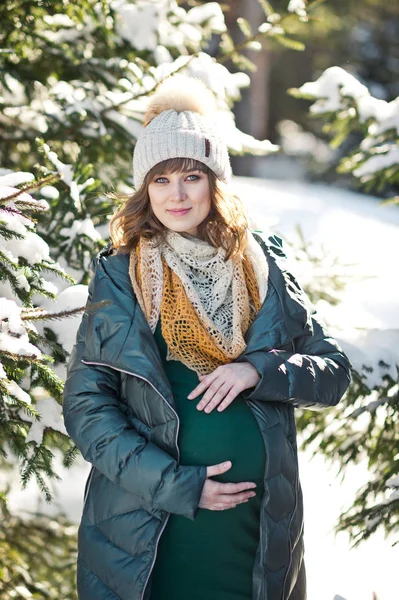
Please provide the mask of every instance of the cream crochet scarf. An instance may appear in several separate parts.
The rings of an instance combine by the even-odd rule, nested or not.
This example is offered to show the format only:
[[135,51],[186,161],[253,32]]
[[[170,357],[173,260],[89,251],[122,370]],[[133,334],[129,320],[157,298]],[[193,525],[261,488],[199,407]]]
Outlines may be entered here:
[[[242,330],[242,324],[249,312],[254,309],[247,290],[241,258],[236,256],[225,261],[225,249],[215,248],[208,243],[186,233],[181,234],[168,229],[164,243],[156,248],[156,241],[141,238],[139,242],[141,289],[137,281],[136,274],[137,255],[135,251],[131,251],[129,272],[135,294],[152,331],[154,333],[159,318],[163,291],[163,270],[162,257],[180,279],[188,298],[202,323],[206,326],[214,341],[231,360],[239,356],[246,347]],[[263,303],[267,293],[268,279],[268,265],[267,260],[259,244],[248,229],[248,245],[245,253],[251,261],[258,286],[260,302]],[[168,360],[176,359],[168,347]]]

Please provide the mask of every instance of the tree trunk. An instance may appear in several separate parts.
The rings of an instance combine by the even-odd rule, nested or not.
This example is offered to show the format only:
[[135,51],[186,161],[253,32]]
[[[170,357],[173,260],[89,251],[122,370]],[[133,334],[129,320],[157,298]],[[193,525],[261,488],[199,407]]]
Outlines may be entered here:
[[[242,91],[242,101],[235,106],[234,111],[238,128],[243,131],[259,139],[265,139],[268,134],[267,128],[269,113],[269,92],[270,54],[266,48],[259,52],[245,51],[245,55],[256,64],[257,70],[250,74],[251,80],[251,86]],[[244,17],[250,24],[255,33],[259,26],[265,19],[264,13],[257,0],[235,0],[228,5],[230,10],[225,12],[226,22],[235,42],[242,41],[242,34],[235,24],[238,17]],[[255,157],[249,156],[232,156],[232,163],[234,174],[252,176]]]

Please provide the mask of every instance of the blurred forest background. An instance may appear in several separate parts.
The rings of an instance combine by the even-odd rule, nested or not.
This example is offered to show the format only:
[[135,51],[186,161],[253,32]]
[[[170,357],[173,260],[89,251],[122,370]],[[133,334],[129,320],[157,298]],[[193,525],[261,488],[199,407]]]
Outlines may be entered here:
[[[323,123],[310,117],[308,113],[309,102],[297,100],[287,93],[288,88],[300,87],[304,82],[314,80],[326,69],[334,65],[338,65],[356,77],[367,86],[372,96],[390,102],[399,95],[399,22],[396,4],[376,0],[336,0],[313,3],[309,22],[293,21],[291,26],[297,40],[303,42],[305,48],[301,52],[268,41],[262,53],[246,52],[258,69],[251,75],[252,85],[242,92],[243,99],[235,109],[238,126],[259,139],[269,138],[271,142],[281,145],[284,154],[266,158],[249,156],[233,158],[235,174],[264,177],[299,178],[326,181],[348,188],[359,187],[352,177],[337,175],[336,168],[341,158],[350,152],[360,141],[362,135],[359,131],[348,136],[339,148],[332,149],[329,145],[331,137],[323,131]],[[239,16],[246,17],[254,29],[262,23],[263,12],[259,3],[243,0],[226,3],[226,21],[233,36],[237,42],[241,39],[236,20]],[[287,2],[280,0],[272,4],[278,13],[286,7]],[[392,190],[385,189],[381,194],[391,194]]]

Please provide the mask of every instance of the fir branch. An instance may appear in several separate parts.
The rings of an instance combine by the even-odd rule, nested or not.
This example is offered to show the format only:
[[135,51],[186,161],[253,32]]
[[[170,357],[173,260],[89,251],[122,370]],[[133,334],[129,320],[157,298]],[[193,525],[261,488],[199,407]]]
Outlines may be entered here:
[[80,453],[80,452],[76,445],[73,445],[64,455],[63,460],[63,464],[66,468],[70,468],[77,457]]
[[56,275],[60,277],[64,280],[69,282],[73,285],[76,285],[76,280],[70,275],[63,271],[59,268],[57,268],[55,263],[51,264],[47,262],[43,262],[40,266],[40,271],[47,271]]
[[[9,201],[19,197],[23,193],[35,190],[46,185],[49,185],[58,181],[62,178],[59,173],[51,174],[39,180],[36,179],[29,183],[24,185],[20,188],[14,193],[2,199],[2,201]],[[23,200],[19,202],[24,202]]]
[[21,319],[29,321],[56,320],[62,320],[65,318],[74,316],[85,311],[85,306],[77,308],[61,311],[57,313],[52,313],[48,312],[44,309],[21,309]]
[[59,342],[49,339],[46,337],[27,327],[28,334],[30,342],[37,346],[49,349],[53,353],[57,354],[57,360],[60,360],[60,358],[66,358],[68,354]]
[[[132,101],[143,97],[143,95],[148,95],[141,88],[140,91],[131,95],[123,100],[105,107],[99,112],[99,115],[102,116],[109,110],[115,110],[128,103]],[[171,73],[166,76],[169,77],[187,68],[191,61],[199,56],[200,52],[196,52],[190,56],[186,62],[176,69]],[[159,81],[151,92],[154,92],[158,86],[163,82]]]
[[50,365],[40,363],[36,363],[31,367],[32,371],[31,373],[32,385],[34,387],[42,385],[59,403],[61,403],[64,383],[55,373]]
[[8,267],[16,271],[17,270],[19,269],[19,265],[12,261],[4,252],[0,250],[0,261],[1,261],[7,264]]
[[[17,240],[21,240],[26,239],[24,235],[17,232],[13,231],[8,228],[8,224],[4,221],[0,221],[0,236],[7,241],[15,239]],[[0,210],[3,210],[1,206]]]
[[33,364],[40,363],[43,359],[43,354],[42,356],[38,356],[33,354],[19,354],[13,353],[5,350],[1,350],[1,355],[6,358],[13,362],[28,361],[26,362],[33,363]]

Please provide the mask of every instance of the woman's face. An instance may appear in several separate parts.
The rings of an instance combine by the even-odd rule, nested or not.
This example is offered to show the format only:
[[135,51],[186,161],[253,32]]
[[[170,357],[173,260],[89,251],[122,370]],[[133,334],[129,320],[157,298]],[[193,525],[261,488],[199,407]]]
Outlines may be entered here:
[[187,233],[194,236],[198,236],[198,227],[209,214],[211,206],[211,199],[209,179],[208,174],[197,170],[192,170],[179,173],[163,173],[154,177],[149,184],[148,192],[153,213],[166,228],[181,233]]

